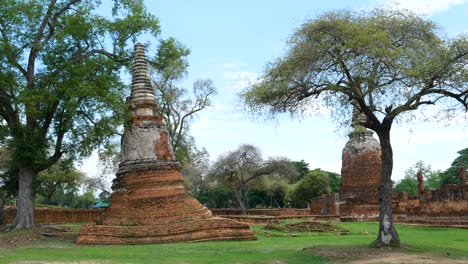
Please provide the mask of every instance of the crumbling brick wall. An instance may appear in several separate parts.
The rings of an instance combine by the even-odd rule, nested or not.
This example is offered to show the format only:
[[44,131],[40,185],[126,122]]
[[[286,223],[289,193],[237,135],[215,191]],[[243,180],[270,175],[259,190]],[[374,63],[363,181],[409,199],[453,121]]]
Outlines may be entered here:
[[[35,217],[36,223],[54,223],[77,222],[94,222],[102,213],[104,209],[76,209],[54,208],[36,208],[34,212],[35,212]],[[16,208],[12,207],[5,210],[5,219],[7,224],[11,224],[14,220],[16,215]]]
[[396,206],[394,208],[395,212],[400,214],[434,216],[464,216],[468,215],[468,197],[466,194],[468,191],[466,184],[461,183],[460,185],[450,184],[439,189],[433,190],[428,189],[420,190],[418,199],[409,196],[404,193],[399,193]]
[[339,215],[339,194],[337,193],[333,193],[331,194],[323,194],[320,196],[313,199],[309,202],[310,212],[310,214],[315,215]]
[[[284,208],[268,208],[266,209],[247,209],[246,215],[256,215],[279,216],[289,216],[306,215],[310,215],[310,209]],[[210,211],[212,211],[213,215],[220,216],[220,215],[224,216],[233,215],[241,215],[242,213],[239,208],[211,208]]]
[[379,206],[378,202],[379,198],[378,189],[382,167],[381,162],[381,155],[380,146],[377,140],[372,137],[372,132],[368,131],[355,134],[353,134],[343,149],[342,156],[342,170],[341,168],[342,184],[339,191],[340,206],[339,204],[339,215],[345,217],[374,217],[379,215]]

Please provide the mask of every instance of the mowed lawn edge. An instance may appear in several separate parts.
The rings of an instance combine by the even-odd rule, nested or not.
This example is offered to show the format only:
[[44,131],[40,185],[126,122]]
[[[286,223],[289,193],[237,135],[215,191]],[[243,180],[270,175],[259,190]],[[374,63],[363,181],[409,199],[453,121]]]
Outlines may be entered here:
[[[72,241],[54,238],[44,238],[23,246],[0,248],[0,263],[17,263],[34,261],[38,263],[71,262],[77,263],[81,262],[89,264],[94,263],[324,263],[335,260],[337,257],[321,256],[308,249],[321,247],[328,248],[368,248],[377,235],[377,223],[364,223],[335,223],[341,227],[350,230],[350,234],[342,235],[331,233],[307,232],[294,232],[290,233],[271,230],[266,230],[261,226],[251,226],[259,240],[253,241],[237,241],[163,244],[153,245],[118,246],[76,246]],[[397,225],[398,231],[404,244],[403,249],[389,249],[405,253],[421,253],[435,255],[439,257],[450,258],[468,257],[468,230],[464,229],[419,226]],[[80,223],[67,225],[76,233],[79,229]]]

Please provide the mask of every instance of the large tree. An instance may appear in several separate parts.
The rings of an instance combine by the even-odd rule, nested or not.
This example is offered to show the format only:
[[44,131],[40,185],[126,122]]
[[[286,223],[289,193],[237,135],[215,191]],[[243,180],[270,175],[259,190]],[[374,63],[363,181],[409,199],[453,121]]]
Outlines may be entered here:
[[200,79],[195,81],[190,92],[186,89],[180,86],[180,82],[187,74],[188,63],[187,58],[191,51],[173,38],[169,38],[165,40],[162,40],[151,63],[152,82],[156,92],[156,96],[158,100],[158,107],[157,111],[163,116],[169,133],[171,145],[176,156],[177,160],[181,162],[183,167],[186,165],[193,166],[191,163],[196,162],[196,156],[203,155],[206,150],[200,150],[196,147],[194,138],[190,134],[190,122],[197,116],[199,112],[212,105],[211,97],[215,95],[217,91],[210,79]]
[[295,206],[303,207],[307,207],[310,200],[323,194],[328,194],[331,192],[330,183],[330,177],[331,173],[320,169],[314,169],[294,185],[291,191],[290,195]]
[[246,204],[245,197],[249,184],[260,177],[275,174],[279,176],[283,175],[285,179],[289,174],[298,174],[293,164],[288,160],[284,158],[272,158],[265,160],[263,158],[260,149],[252,145],[245,144],[238,147],[238,149],[229,152],[219,157],[212,166],[209,177],[220,182],[229,187],[234,191],[239,207],[244,215],[246,212]]
[[424,178],[424,187],[431,189],[436,189],[440,188],[440,177],[441,171],[433,170],[431,165],[427,164],[420,160],[414,164],[404,172],[404,177],[395,187],[396,191],[404,191],[409,194],[413,195],[417,194],[418,190],[418,184],[417,175],[420,171]]
[[251,112],[275,115],[283,112],[302,113],[310,107],[327,106],[337,120],[351,123],[354,107],[356,115],[364,115],[359,120],[360,125],[375,132],[380,140],[382,165],[381,181],[379,187],[380,221],[378,236],[375,242],[377,246],[401,244],[393,224],[391,207],[393,156],[390,133],[392,126],[397,119],[404,120],[418,109],[424,110],[426,106],[438,104],[442,111],[437,118],[448,118],[459,110],[467,112],[468,106],[467,72],[468,68],[468,40],[465,35],[449,40],[439,36],[435,24],[408,11],[378,10],[364,12],[338,11],[325,13],[317,18],[304,23],[292,36],[289,42],[289,49],[284,56],[269,64],[260,79],[240,95]]
[[83,172],[77,170],[72,166],[59,162],[38,174],[37,182],[36,193],[42,196],[44,200],[43,201],[44,204],[53,205],[62,205],[64,201],[58,201],[57,199],[53,199],[57,191],[60,190],[66,191],[67,190],[77,190],[85,180],[85,176]]
[[16,218],[15,222],[16,228],[30,228],[34,223],[34,203],[33,180],[39,172],[48,168],[62,158],[74,159],[78,157],[88,155],[97,146],[104,146],[122,122],[125,108],[123,97],[125,87],[120,79],[121,68],[131,59],[132,46],[127,45],[135,41],[137,36],[145,32],[154,37],[159,34],[159,24],[157,19],[146,11],[142,0],[129,1],[123,0],[115,0],[109,15],[104,16],[97,13],[101,1],[83,0],[3,0],[0,7],[0,131],[12,153],[11,166],[18,169],[19,187]]

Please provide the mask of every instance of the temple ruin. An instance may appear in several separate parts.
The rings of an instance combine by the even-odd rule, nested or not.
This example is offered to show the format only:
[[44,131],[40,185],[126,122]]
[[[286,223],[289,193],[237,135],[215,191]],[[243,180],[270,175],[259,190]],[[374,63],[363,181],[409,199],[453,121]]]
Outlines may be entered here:
[[169,136],[162,117],[155,113],[156,99],[150,83],[147,63],[143,45],[138,43],[135,47],[131,94],[127,100],[133,115],[132,119],[126,127],[122,140],[121,153],[121,160],[112,187],[111,206],[104,211],[97,223],[84,225],[80,232],[79,245],[105,244],[143,244],[188,241],[237,240],[252,240],[256,239],[248,224],[224,218],[214,217],[211,211],[188,195],[183,185],[183,180],[181,176],[181,168],[175,157],[169,141]]
[[[362,116],[356,115],[353,119],[353,130],[350,134],[350,138],[343,149],[342,158],[342,183],[338,193],[325,194],[310,201],[310,214],[336,216],[342,221],[360,221],[377,220],[379,216],[379,198],[378,189],[381,171],[381,152],[379,142],[372,136],[372,132],[358,125]],[[425,188],[423,172],[417,173],[418,185],[418,195],[410,196],[405,193],[392,193],[392,204],[394,216],[397,222],[421,223],[441,225],[468,225],[468,187],[466,181],[466,168],[459,168],[460,184],[450,184],[435,190]]]
[[381,166],[381,151],[379,142],[372,136],[374,133],[361,127],[356,126],[342,152],[342,167],[341,171],[342,179],[342,184],[339,190],[339,210],[341,218],[350,217],[377,217],[379,214],[379,201],[378,186],[380,182]]

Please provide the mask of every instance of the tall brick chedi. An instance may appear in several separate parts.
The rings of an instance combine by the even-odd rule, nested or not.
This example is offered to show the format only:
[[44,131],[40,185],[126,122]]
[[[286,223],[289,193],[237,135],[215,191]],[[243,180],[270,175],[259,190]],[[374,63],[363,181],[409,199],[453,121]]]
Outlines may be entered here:
[[340,207],[340,217],[344,218],[375,217],[379,216],[379,201],[378,188],[382,168],[381,163],[381,150],[379,142],[373,136],[372,132],[359,125],[359,121],[363,121],[364,116],[355,114],[353,121],[354,130],[350,134],[350,138],[343,149],[342,156],[342,168],[341,172],[342,178],[342,184],[339,191]]
[[83,226],[77,243],[82,245],[101,244],[142,244],[187,241],[236,240],[254,240],[255,237],[247,224],[228,219],[213,217],[212,213],[195,199],[189,196],[184,188],[180,165],[175,159],[174,154],[168,141],[169,137],[161,116],[155,115],[156,99],[149,80],[147,65],[144,48],[140,43],[135,45],[131,95],[128,99],[129,106],[133,113],[132,119],[126,128],[122,139],[121,154],[121,161],[112,186],[111,204],[96,223]]

